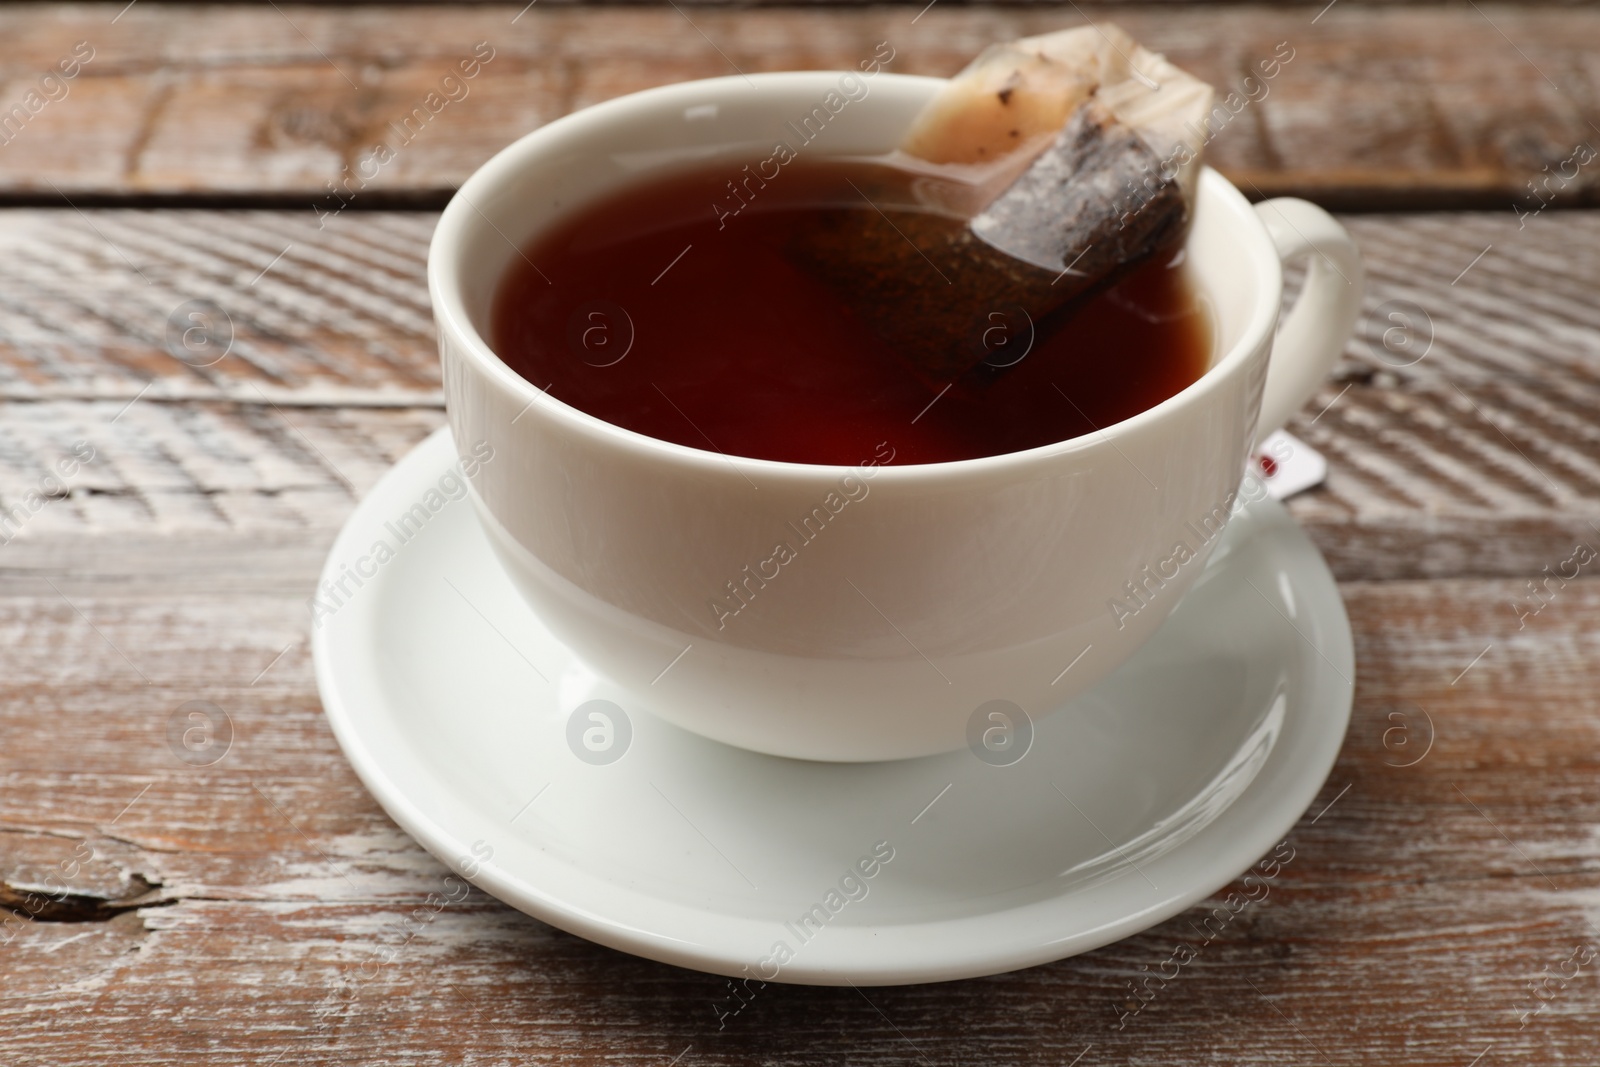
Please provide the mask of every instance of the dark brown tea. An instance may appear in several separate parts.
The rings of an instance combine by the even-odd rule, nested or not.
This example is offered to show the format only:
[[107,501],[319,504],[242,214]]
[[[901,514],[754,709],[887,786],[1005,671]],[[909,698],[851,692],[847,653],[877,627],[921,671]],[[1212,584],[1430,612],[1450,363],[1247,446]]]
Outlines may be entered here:
[[[1107,290],[1046,321],[1031,322],[1020,308],[998,306],[975,319],[969,339],[984,354],[983,364],[957,381],[929,381],[915,371],[918,360],[856,317],[838,279],[807,264],[806,237],[837,227],[845,212],[871,212],[884,233],[924,249],[941,226],[964,226],[964,221],[915,209],[911,177],[883,166],[858,162],[793,160],[759,186],[725,164],[634,186],[575,212],[525,248],[503,280],[494,305],[492,345],[507,365],[552,396],[608,422],[663,440],[731,455],[805,463],[850,464],[887,452],[896,464],[959,460],[1023,450],[1092,432],[1157,404],[1196,381],[1211,361],[1211,324],[1176,255],[1159,255]],[[919,255],[910,262],[929,271],[907,285],[938,299],[938,264]]]

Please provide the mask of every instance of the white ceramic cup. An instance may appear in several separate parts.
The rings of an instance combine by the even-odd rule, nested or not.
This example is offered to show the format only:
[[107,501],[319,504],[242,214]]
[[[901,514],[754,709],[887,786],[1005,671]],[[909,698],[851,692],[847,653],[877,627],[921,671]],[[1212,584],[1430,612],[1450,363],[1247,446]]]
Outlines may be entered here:
[[[808,71],[695,81],[637,93],[566,116],[509,145],[472,176],[444,211],[429,251],[429,274],[450,424],[462,456],[487,441],[495,455],[471,479],[474,503],[507,573],[550,630],[644,711],[728,744],[791,757],[854,762],[911,757],[958,748],[992,724],[985,706],[1038,718],[1108,675],[1149,637],[1195,579],[1235,503],[1251,445],[1307,401],[1351,333],[1364,283],[1358,252],[1347,232],[1324,211],[1299,199],[1252,205],[1217,172],[1203,171],[1185,256],[1218,331],[1212,365],[1201,378],[1165,402],[1086,436],[1017,453],[946,463],[855,468],[735,458],[655,439],[606,423],[545,394],[499,361],[488,340],[491,302],[502,275],[532,237],[581,204],[669,169],[726,159],[731,173],[796,137],[783,123],[811,113],[839,84],[840,74]],[[800,153],[839,155],[888,151],[941,81],[880,73]],[[1275,338],[1285,260],[1310,259],[1305,287]]]

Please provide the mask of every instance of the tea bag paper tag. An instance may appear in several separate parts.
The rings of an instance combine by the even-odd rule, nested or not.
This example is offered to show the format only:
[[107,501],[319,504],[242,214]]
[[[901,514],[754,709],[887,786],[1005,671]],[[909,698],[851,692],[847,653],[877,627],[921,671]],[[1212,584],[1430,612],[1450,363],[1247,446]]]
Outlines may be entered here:
[[1279,429],[1262,441],[1251,461],[1251,472],[1261,478],[1274,499],[1284,500],[1322,483],[1327,476],[1327,461],[1323,455],[1304,442]]

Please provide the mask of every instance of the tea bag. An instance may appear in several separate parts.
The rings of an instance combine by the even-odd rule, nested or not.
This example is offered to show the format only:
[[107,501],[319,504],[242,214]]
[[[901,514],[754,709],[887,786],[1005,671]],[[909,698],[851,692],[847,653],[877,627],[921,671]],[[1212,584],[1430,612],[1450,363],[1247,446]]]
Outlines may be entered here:
[[1116,26],[1102,23],[989,47],[942,89],[913,122],[898,151],[884,161],[915,178],[857,189],[875,210],[847,211],[798,239],[794,254],[806,267],[830,282],[870,327],[910,356],[929,383],[952,382],[982,363],[998,366],[994,326],[1038,328],[1182,239],[1188,221],[1213,94],[1209,86],[1144,48]]

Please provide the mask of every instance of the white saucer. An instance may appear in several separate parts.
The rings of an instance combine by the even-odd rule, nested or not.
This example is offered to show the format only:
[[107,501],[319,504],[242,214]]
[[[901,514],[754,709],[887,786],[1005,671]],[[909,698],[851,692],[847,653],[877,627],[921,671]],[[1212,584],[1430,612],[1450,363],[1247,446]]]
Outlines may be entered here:
[[[1014,765],[995,766],[966,751],[892,764],[819,764],[759,755],[701,739],[650,716],[648,692],[623,692],[596,678],[543,628],[500,570],[467,500],[432,493],[456,459],[451,437],[441,429],[395,466],[361,503],[335,543],[323,580],[336,582],[348,567],[372,575],[323,601],[335,610],[313,625],[317,678],[329,720],[358,774],[390,815],[432,853],[501,900],[560,928],[630,953],[705,971],[811,984],[898,984],[986,975],[1074,955],[1140,931],[1207,897],[1263,856],[1297,822],[1328,774],[1347,728],[1355,669],[1348,620],[1326,564],[1279,504],[1267,499],[1234,518],[1197,584],[1152,641],[1100,687],[1037,723],[1031,747]],[[588,713],[568,731],[573,710],[596,698],[625,709],[609,735]],[[412,512],[409,540],[395,521]],[[397,551],[379,563],[378,540]]]

